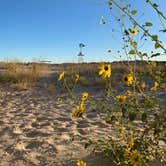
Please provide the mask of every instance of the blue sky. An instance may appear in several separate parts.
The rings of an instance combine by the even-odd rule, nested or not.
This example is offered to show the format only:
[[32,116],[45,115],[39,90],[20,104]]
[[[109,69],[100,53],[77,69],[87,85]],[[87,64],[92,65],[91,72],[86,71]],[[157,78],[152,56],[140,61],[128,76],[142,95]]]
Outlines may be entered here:
[[[85,61],[110,61],[119,60],[117,54],[117,50],[121,50],[122,45],[120,43],[121,35],[118,31],[120,30],[119,26],[110,14],[106,1],[100,0],[0,0],[0,60],[11,60],[15,59],[23,61],[44,60],[50,60],[56,63],[67,62],[77,62],[77,55],[79,51],[78,43],[83,42],[86,46],[83,50],[85,57]],[[144,2],[146,0],[129,0],[133,6],[133,9],[137,8],[139,12],[136,17],[140,22],[151,21],[155,24],[150,30],[155,34],[160,29],[162,29],[158,18],[153,10]],[[152,0],[153,2],[157,2],[161,10],[166,14],[165,0]],[[147,43],[140,49],[147,50],[152,50],[152,43]],[[160,33],[160,39],[163,40],[165,47],[166,45],[166,33]],[[105,17],[106,24],[104,25],[98,24],[101,16]],[[157,59],[160,60],[165,60],[164,55]],[[112,54],[107,53],[108,48],[112,50]],[[141,37],[139,35],[134,38],[137,40]],[[112,28],[116,30],[115,33],[112,33]],[[115,9],[112,11],[116,14]],[[143,16],[140,15],[145,12]],[[131,25],[128,22],[127,25]],[[123,55],[121,59],[124,59]]]

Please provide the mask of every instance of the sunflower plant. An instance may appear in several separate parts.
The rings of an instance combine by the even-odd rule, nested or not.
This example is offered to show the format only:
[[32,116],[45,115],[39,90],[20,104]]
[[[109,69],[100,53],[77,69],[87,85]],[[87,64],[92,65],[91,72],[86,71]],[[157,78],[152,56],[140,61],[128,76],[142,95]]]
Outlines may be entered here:
[[[159,98],[157,94],[157,90],[162,90],[160,85],[164,83],[166,74],[157,69],[157,63],[149,60],[152,58],[158,56],[166,52],[166,48],[158,35],[151,33],[150,28],[154,24],[148,21],[140,23],[136,16],[138,12],[136,9],[132,9],[131,1],[123,0],[108,0],[108,6],[112,17],[120,27],[120,31],[122,34],[122,44],[123,42],[122,50],[117,52],[123,52],[127,59],[126,64],[123,60],[121,64],[125,64],[127,66],[127,70],[119,73],[120,74],[119,87],[120,91],[112,89],[111,81],[115,79],[112,74],[114,71],[110,63],[101,62],[98,66],[97,72],[99,78],[106,81],[105,92],[105,100],[97,103],[93,102],[87,102],[89,96],[88,92],[83,92],[80,98],[77,106],[72,113],[72,118],[80,118],[85,111],[85,107],[87,103],[95,108],[94,109],[105,113],[105,122],[112,126],[113,130],[112,135],[108,135],[108,137],[104,139],[96,140],[89,139],[85,146],[86,148],[93,145],[93,152],[99,151],[112,162],[116,165],[121,165],[138,166],[149,165],[150,161],[158,160],[161,162],[166,162],[165,149],[165,137],[166,117],[165,110],[159,103]],[[156,13],[159,17],[162,26],[165,27],[163,20],[166,20],[165,15],[159,10],[158,5],[150,0],[146,0],[146,2]],[[71,95],[76,84],[79,80],[80,77],[77,73],[74,77],[74,86],[70,89],[67,83],[67,74],[63,72],[59,75],[59,81],[63,80],[66,87]],[[155,51],[147,52],[143,52],[140,48],[145,42],[152,43]],[[141,64],[143,64],[142,71],[138,69],[137,59],[139,59]],[[115,16],[112,10],[114,8],[118,10],[119,15]],[[83,161],[78,160],[77,165],[87,165]],[[107,24],[103,17],[102,18],[101,24]],[[125,19],[129,19],[130,24],[125,23]],[[112,54],[112,50],[108,50],[107,52]],[[166,33],[165,29],[161,32]]]
[[[112,135],[105,139],[99,140],[89,140],[86,145],[87,148],[90,145],[95,145],[93,151],[100,150],[102,154],[112,161],[116,165],[127,165],[136,166],[149,165],[150,161],[158,160],[161,162],[166,162],[165,157],[165,143],[164,139],[166,123],[166,117],[164,112],[164,108],[161,107],[158,102],[159,100],[156,92],[160,90],[161,84],[165,79],[165,73],[155,69],[157,68],[157,63],[153,61],[151,63],[149,59],[160,55],[160,52],[156,53],[151,52],[151,54],[140,51],[140,43],[148,41],[154,45],[154,50],[157,51],[160,47],[160,51],[166,52],[166,49],[163,44],[158,35],[151,33],[149,27],[154,25],[150,22],[140,23],[136,16],[138,11],[136,9],[132,9],[130,2],[131,1],[109,0],[108,5],[114,19],[118,23],[122,33],[122,38],[124,43],[122,49],[127,58],[128,71],[121,77],[121,90],[123,88],[123,92],[112,91],[112,87],[110,85],[110,79],[114,79],[111,74],[113,71],[111,64],[107,64],[103,62],[98,65],[98,73],[101,78],[109,80],[106,88],[111,90],[111,94],[106,97],[111,102],[105,102],[102,111],[107,113],[105,120],[108,123],[115,129]],[[162,26],[165,27],[163,20],[166,20],[165,15],[159,9],[157,4],[146,0],[147,5],[151,6],[158,16],[159,16]],[[142,64],[144,64],[145,69],[141,72],[137,72],[137,58],[139,58]],[[127,29],[124,20],[129,18],[131,25]],[[119,17],[115,16],[112,10],[113,8],[118,9]],[[134,58],[133,64],[129,61]],[[104,24],[108,24],[107,23],[104,19]],[[141,35],[140,39],[135,40]]]

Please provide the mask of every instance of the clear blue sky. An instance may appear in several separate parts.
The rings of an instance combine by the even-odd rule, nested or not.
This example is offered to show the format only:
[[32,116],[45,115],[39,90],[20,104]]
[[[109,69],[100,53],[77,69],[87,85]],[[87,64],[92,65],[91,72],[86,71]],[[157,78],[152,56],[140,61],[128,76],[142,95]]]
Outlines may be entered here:
[[[104,0],[0,0],[0,60],[10,60],[17,59],[23,61],[31,61],[35,59],[50,60],[56,63],[67,62],[77,62],[77,55],[79,51],[78,43],[83,42],[86,46],[83,51],[85,55],[85,61],[111,61],[116,60],[117,50],[121,49],[120,41],[121,35],[116,32],[112,36],[111,30],[113,28],[119,31],[119,27],[109,13],[107,3],[100,3]],[[163,28],[159,24],[159,19],[155,16],[155,12],[145,3],[145,0],[130,0],[133,5],[133,8],[137,8],[139,12],[136,17],[143,23],[145,21],[153,21],[155,25],[151,30],[155,34],[159,30],[155,27]],[[160,4],[159,8],[162,9],[165,14],[166,12],[166,4],[165,0],[151,0]],[[101,16],[104,16],[106,23],[105,25],[98,24]],[[160,33],[164,44],[166,47],[166,33]],[[143,47],[142,49],[152,49],[152,45],[147,43]],[[108,48],[112,50],[112,54],[107,53]],[[159,60],[165,60],[163,55]],[[140,15],[145,12],[144,16]],[[138,39],[139,35],[135,37]]]

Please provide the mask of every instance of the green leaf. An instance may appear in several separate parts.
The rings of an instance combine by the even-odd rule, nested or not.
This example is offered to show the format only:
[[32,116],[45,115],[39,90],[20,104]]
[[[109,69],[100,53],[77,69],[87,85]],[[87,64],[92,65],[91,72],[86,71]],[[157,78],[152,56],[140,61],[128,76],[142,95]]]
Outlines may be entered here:
[[143,113],[141,118],[142,122],[147,122],[147,114],[145,113]]
[[125,35],[129,35],[129,32],[125,29],[124,31]]
[[122,114],[124,118],[125,116],[125,115],[127,111],[127,110],[124,106],[122,109]]
[[134,121],[136,118],[136,113],[134,111],[130,111],[129,114],[129,119],[130,121]]
[[151,58],[154,57],[159,56],[161,54],[159,53],[155,53],[157,54],[153,54],[152,53]]
[[132,21],[134,28],[139,24],[136,23],[138,22]]
[[152,39],[155,41],[157,41],[158,40],[158,36],[156,35],[152,35]]
[[131,40],[130,43],[131,46],[137,46],[137,42],[133,40]]
[[155,45],[155,49],[157,49],[161,47],[160,43],[156,42]]
[[112,2],[110,0],[108,3],[109,6],[112,6]]
[[145,26],[151,26],[154,25],[150,22],[145,22]]
[[116,118],[113,114],[113,116],[111,116],[111,120],[112,122],[116,120]]
[[158,6],[158,4],[154,3],[153,6],[155,8],[159,7]]
[[105,24],[105,21],[103,16],[101,16],[100,20],[100,24]]
[[108,114],[105,118],[105,122],[109,124],[111,123],[111,118]]
[[137,10],[132,10],[131,13],[133,15],[135,15],[137,12]]
[[136,54],[135,50],[131,50],[127,53],[130,54]]
[[142,56],[148,57],[148,54],[147,53],[143,53]]
[[166,29],[162,29],[164,30],[160,30],[160,32],[166,32]]
[[126,8],[130,8],[131,6],[132,5],[128,4],[127,3]]

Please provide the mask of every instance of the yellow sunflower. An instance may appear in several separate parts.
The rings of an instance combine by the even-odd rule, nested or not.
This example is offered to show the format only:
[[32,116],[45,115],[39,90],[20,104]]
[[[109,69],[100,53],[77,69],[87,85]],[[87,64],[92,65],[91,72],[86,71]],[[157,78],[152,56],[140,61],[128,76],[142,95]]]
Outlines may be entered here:
[[103,76],[102,77],[102,78],[106,78],[106,77],[110,78],[111,74],[111,64],[100,63],[99,68],[98,66],[99,71],[99,75]]
[[83,115],[84,109],[84,102],[82,102],[74,111],[72,114],[72,118],[81,117],[82,113]]
[[117,95],[116,98],[116,100],[122,103],[126,101],[126,96],[122,95]]
[[142,82],[141,84],[141,88],[144,89],[145,89],[146,86],[145,82]]
[[78,160],[77,162],[77,166],[87,166],[86,162],[81,161],[83,160]]
[[77,74],[76,73],[75,78],[76,83],[79,79],[80,78],[79,74]]
[[125,74],[123,77],[124,84],[125,82],[128,86],[132,84],[133,80],[133,75],[131,74]]
[[156,91],[159,85],[158,82],[155,81],[153,87],[152,86],[150,90],[152,91]]
[[62,80],[64,77],[65,72],[63,70],[59,75],[58,80]]
[[87,99],[89,94],[87,93],[89,92],[83,92],[82,95],[82,101],[88,100]]
[[138,34],[138,30],[136,29],[131,29],[131,31],[130,31],[132,35],[137,35]]
[[59,96],[57,100],[60,104],[62,102],[62,98],[60,97]]
[[129,90],[126,91],[126,92],[128,96],[132,96],[131,95],[132,92]]

